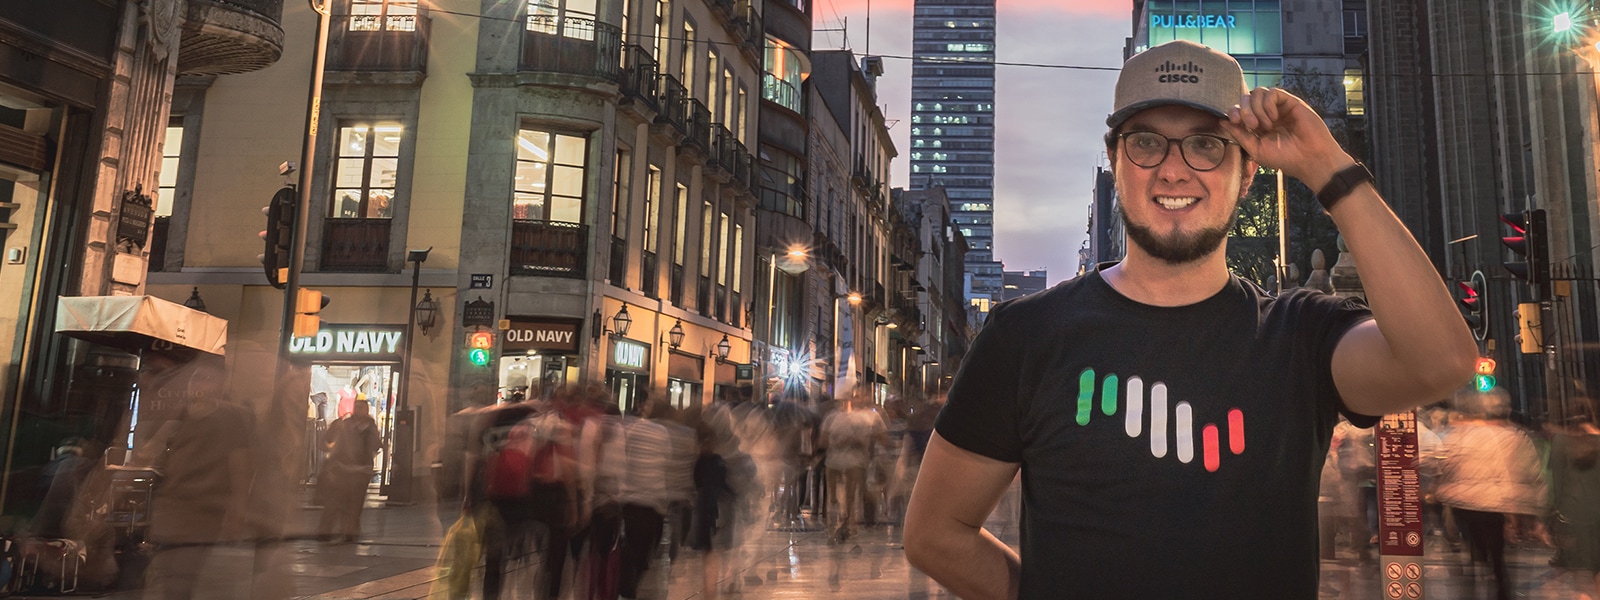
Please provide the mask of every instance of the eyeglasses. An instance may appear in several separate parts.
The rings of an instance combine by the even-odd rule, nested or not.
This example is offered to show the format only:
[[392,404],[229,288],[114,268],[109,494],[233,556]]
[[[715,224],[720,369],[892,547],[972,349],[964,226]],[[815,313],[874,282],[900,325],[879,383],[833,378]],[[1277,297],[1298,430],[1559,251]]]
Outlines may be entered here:
[[1143,168],[1154,168],[1164,161],[1174,143],[1179,145],[1181,155],[1188,166],[1196,171],[1204,172],[1216,169],[1225,159],[1228,145],[1237,143],[1220,136],[1209,134],[1194,134],[1181,138],[1170,138],[1158,133],[1142,131],[1120,133],[1125,154],[1132,163]]

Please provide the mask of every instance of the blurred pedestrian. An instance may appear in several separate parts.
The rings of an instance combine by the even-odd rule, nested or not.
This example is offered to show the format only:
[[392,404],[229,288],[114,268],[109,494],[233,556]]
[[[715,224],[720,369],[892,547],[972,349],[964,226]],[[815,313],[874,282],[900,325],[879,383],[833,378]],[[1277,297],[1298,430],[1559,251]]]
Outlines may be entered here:
[[1509,600],[1512,596],[1512,581],[1505,561],[1506,531],[1523,520],[1544,514],[1547,490],[1540,455],[1531,437],[1506,419],[1510,412],[1509,397],[1504,390],[1498,389],[1489,392],[1469,392],[1458,395],[1457,418],[1452,420],[1439,446],[1435,466],[1423,465],[1437,473],[1437,499],[1451,509],[1469,548],[1471,563],[1479,571],[1475,579],[1489,583],[1490,595],[1497,600]]
[[1557,552],[1551,562],[1552,566],[1573,572],[1578,578],[1577,587],[1588,600],[1600,599],[1600,463],[1600,429],[1596,426],[1591,402],[1586,398],[1579,398],[1580,413],[1552,435],[1552,444],[1549,463],[1552,476],[1550,516]]
[[854,524],[863,517],[870,522],[874,515],[864,514],[877,506],[869,499],[866,487],[866,473],[872,461],[875,446],[887,437],[887,429],[881,417],[869,405],[869,401],[864,395],[856,394],[843,401],[838,409],[829,415],[822,425],[822,434],[828,488],[832,505],[830,509],[831,539],[841,544],[854,534]]
[[[620,598],[636,598],[644,575],[662,535],[669,501],[667,472],[677,470],[669,464],[673,445],[670,431],[660,424],[635,414],[600,418],[608,422],[597,470],[595,511],[590,530],[590,543],[597,553],[617,550],[616,591]],[[647,397],[640,411],[649,415],[659,398]],[[591,559],[608,560],[608,556],[591,554]]]
[[[1433,264],[1373,187],[1370,173],[1340,147],[1323,117],[1291,92],[1274,88],[1247,89],[1243,70],[1231,55],[1182,39],[1134,53],[1120,69],[1105,141],[1127,238],[1125,257],[1044,292],[996,304],[962,361],[924,460],[906,517],[906,556],[961,597],[1032,598],[1313,597],[1318,587],[1315,499],[1320,465],[1339,411],[1361,426],[1447,393],[1469,377],[1477,350]],[[1329,213],[1361,270],[1369,308],[1359,301],[1296,288],[1275,294],[1229,273],[1226,243],[1239,204],[1263,166],[1303,182]],[[1019,472],[1023,491],[1021,556],[980,527]]]
[[374,458],[381,447],[377,423],[371,416],[369,402],[360,401],[354,404],[351,413],[337,420],[329,427],[325,445],[327,457],[319,474],[318,486],[324,488],[323,495],[324,507],[318,528],[319,535],[326,541],[355,542],[359,536],[361,515],[374,470]]
[[254,429],[250,412],[226,395],[225,370],[219,359],[201,359],[192,366],[179,417],[162,425],[146,445],[157,454],[150,462],[135,463],[156,465],[162,475],[153,495],[149,539],[157,547],[148,569],[144,598],[167,600],[213,597],[195,587],[201,573],[206,571],[206,559],[217,544],[247,540],[247,506],[253,474],[250,448]]

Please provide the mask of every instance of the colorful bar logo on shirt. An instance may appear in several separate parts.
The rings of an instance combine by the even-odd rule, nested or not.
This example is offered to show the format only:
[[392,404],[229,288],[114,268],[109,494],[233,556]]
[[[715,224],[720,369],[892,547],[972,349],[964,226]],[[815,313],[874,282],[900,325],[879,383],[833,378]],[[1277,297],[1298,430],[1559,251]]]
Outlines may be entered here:
[[[1144,381],[1138,375],[1126,379],[1124,422],[1125,433],[1132,439],[1144,434],[1145,414],[1149,413],[1149,437],[1151,454],[1157,458],[1165,458],[1170,451],[1184,465],[1193,462],[1196,456],[1196,438],[1192,404],[1180,401],[1169,407],[1168,388],[1164,382],[1156,382],[1150,386],[1148,402],[1146,402]],[[1199,448],[1203,466],[1209,472],[1216,472],[1220,467],[1222,448],[1221,431],[1216,423],[1206,423],[1199,428]],[[1086,368],[1080,374],[1076,421],[1081,427],[1089,424],[1094,412],[1097,377],[1094,368]],[[1244,416],[1239,408],[1231,408],[1227,413],[1227,449],[1233,455],[1241,455],[1245,449]],[[1099,380],[1100,412],[1105,416],[1114,416],[1117,409],[1120,378],[1115,374],[1107,374]]]

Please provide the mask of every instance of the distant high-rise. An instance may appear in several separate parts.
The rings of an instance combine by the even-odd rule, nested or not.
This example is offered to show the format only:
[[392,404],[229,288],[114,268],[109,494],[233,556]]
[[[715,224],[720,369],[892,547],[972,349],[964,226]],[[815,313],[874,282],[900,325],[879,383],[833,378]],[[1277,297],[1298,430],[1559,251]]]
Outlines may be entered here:
[[969,244],[965,267],[971,283],[967,301],[977,305],[980,318],[1002,294],[1002,265],[994,258],[993,235],[995,56],[995,0],[916,0],[913,40],[911,159],[910,188],[916,190],[942,183],[950,201],[952,218]]
[[1043,291],[1047,286],[1048,272],[1044,269],[1029,271],[1003,271],[1004,288],[1002,300],[1010,300]]

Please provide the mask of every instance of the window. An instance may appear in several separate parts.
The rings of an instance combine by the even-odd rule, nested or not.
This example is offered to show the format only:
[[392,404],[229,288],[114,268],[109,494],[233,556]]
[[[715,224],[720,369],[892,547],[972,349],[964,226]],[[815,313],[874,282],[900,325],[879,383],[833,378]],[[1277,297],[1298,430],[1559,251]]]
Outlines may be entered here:
[[711,255],[711,242],[713,234],[713,222],[714,214],[712,204],[706,200],[703,204],[702,215],[703,217],[701,235],[700,273],[702,277],[708,277],[711,269],[710,259]]
[[695,84],[696,64],[698,57],[696,50],[695,31],[694,25],[686,20],[683,25],[683,37],[681,41],[681,55],[680,75],[685,88],[692,94],[697,91]]
[[688,214],[688,188],[680,183],[677,187],[677,194],[675,218],[674,250],[673,263],[680,267],[684,266]]
[[664,44],[669,36],[668,31],[668,23],[670,15],[670,6],[667,0],[658,0],[655,2],[653,56],[658,64],[664,67],[666,63],[665,48]]
[[631,192],[631,154],[625,150],[618,150],[617,155],[613,194],[612,215],[612,237],[617,238],[625,238],[627,234],[628,221],[627,214]]
[[400,143],[403,130],[398,122],[380,122],[371,124],[356,124],[342,125],[339,129],[334,198],[330,206],[330,216],[336,218],[391,218],[396,184]]
[[162,162],[158,177],[158,191],[153,215],[159,217],[171,215],[175,198],[181,151],[182,131],[181,125],[169,125],[166,129],[162,150]]
[[745,86],[741,83],[738,88],[735,104],[736,115],[735,120],[737,126],[736,133],[740,141],[748,146],[749,142],[747,135],[747,119],[746,110],[748,94]]
[[726,213],[720,215],[720,228],[718,240],[720,250],[719,255],[719,262],[717,270],[717,284],[724,287],[727,283],[727,273],[730,262],[731,247],[729,245],[729,236],[730,234],[728,217]]
[[416,31],[417,5],[416,0],[352,0],[348,31]]
[[586,171],[587,138],[578,136],[530,129],[521,129],[517,141],[517,158],[512,215],[513,219],[581,222]]
[[721,95],[716,99],[725,106],[722,112],[722,122],[724,126],[730,126],[736,124],[736,116],[734,104],[734,79],[731,71],[725,68],[723,72],[722,86],[720,90]]
[[717,123],[719,104],[717,98],[718,88],[717,73],[719,69],[719,58],[714,46],[708,43],[706,87],[702,96],[709,110],[712,114],[712,121]]
[[1343,85],[1345,92],[1345,102],[1347,115],[1355,116],[1364,115],[1364,96],[1363,75],[1361,69],[1345,69],[1344,74]]
[[642,245],[645,252],[654,254],[658,248],[657,233],[657,227],[659,220],[659,205],[661,181],[661,170],[651,164],[647,177],[647,189],[644,204],[643,240]]
[[1363,37],[1367,36],[1367,24],[1365,11],[1361,10],[1345,10],[1343,14],[1344,28],[1344,37],[1350,38]]
[[734,233],[733,244],[730,250],[733,256],[732,287],[733,293],[737,294],[741,293],[742,278],[742,260],[743,234],[742,225],[735,224],[734,227]]

